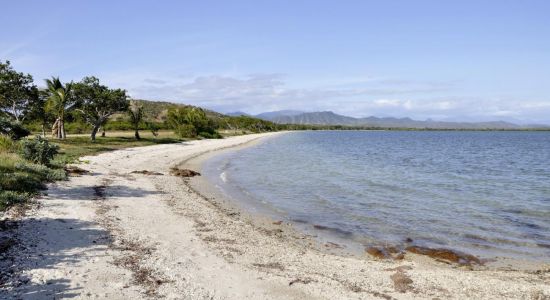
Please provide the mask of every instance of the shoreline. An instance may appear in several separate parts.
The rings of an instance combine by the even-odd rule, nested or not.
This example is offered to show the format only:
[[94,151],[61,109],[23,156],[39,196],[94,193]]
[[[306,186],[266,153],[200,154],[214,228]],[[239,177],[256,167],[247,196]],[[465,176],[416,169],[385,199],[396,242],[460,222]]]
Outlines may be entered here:
[[[261,138],[236,146],[203,153],[187,159],[175,165],[187,169],[195,170],[201,173],[201,176],[192,177],[184,181],[188,188],[205,198],[215,202],[220,205],[225,209],[239,214],[240,218],[254,226],[268,228],[271,230],[282,230],[290,243],[298,241],[302,246],[312,247],[316,250],[329,254],[360,258],[366,256],[365,247],[355,242],[351,242],[330,233],[319,230],[303,228],[297,228],[299,224],[288,219],[283,216],[268,212],[264,209],[255,207],[253,208],[248,205],[251,203],[246,203],[227,194],[207,178],[204,174],[204,164],[215,157],[247,148],[264,142],[269,139],[279,136],[277,135]],[[281,134],[287,134],[287,132],[281,132]]]
[[[255,226],[262,227],[281,228],[289,238],[289,242],[293,242],[293,239],[306,242],[302,244],[327,254],[338,255],[363,259],[371,254],[375,257],[381,255],[378,250],[385,252],[389,249],[396,248],[404,253],[411,252],[404,250],[408,247],[416,247],[410,250],[417,252],[435,250],[431,248],[425,248],[412,244],[391,245],[384,243],[374,243],[366,245],[351,238],[341,237],[330,231],[338,229],[329,228],[311,223],[301,223],[290,220],[274,212],[259,211],[255,208],[250,207],[251,203],[247,203],[228,194],[205,176],[197,176],[184,181],[188,188],[204,197],[221,205],[226,209],[236,212],[244,219]],[[476,268],[495,270],[534,271],[543,266],[550,266],[550,262],[539,261],[499,256],[483,257],[475,256],[449,248],[437,248],[449,251],[448,255],[458,255],[483,263]],[[261,138],[239,145],[198,154],[181,162],[177,166],[198,171],[203,173],[205,163],[217,156],[236,151],[259,144],[274,136]],[[385,259],[392,259],[392,253],[384,253]],[[281,222],[286,226],[281,227],[272,225]]]
[[224,205],[218,200],[195,192],[182,178],[169,175],[169,168],[204,154],[241,145],[276,133],[233,137],[221,140],[207,140],[125,149],[83,158],[78,166],[89,173],[50,186],[48,195],[38,200],[39,206],[20,221],[16,231],[21,242],[13,251],[18,255],[13,258],[15,285],[0,289],[0,298],[25,298],[36,299],[69,296],[85,298],[139,299],[152,297],[206,299],[360,299],[370,298],[391,299],[421,299],[438,297],[447,299],[549,297],[550,266],[542,266],[535,271],[476,268],[435,261],[425,256],[408,254],[401,260],[374,259],[366,255],[361,258],[330,254],[312,247],[313,241],[302,235],[292,233],[293,229],[284,230],[288,225],[267,220],[264,225],[248,221],[245,214]]

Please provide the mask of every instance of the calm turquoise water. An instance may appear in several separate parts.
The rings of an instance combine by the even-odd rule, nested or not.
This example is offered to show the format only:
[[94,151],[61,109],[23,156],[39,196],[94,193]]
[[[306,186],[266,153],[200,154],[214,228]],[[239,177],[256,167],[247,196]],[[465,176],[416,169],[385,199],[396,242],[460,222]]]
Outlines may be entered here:
[[314,132],[294,132],[269,139],[255,146],[215,157],[206,163],[203,171],[206,176],[233,198],[243,200],[250,209],[271,213],[305,226],[322,225],[337,235],[366,245],[385,243],[400,245],[409,237],[418,245],[448,248],[487,257],[499,256],[550,261],[550,132],[409,132],[387,131],[318,131]]

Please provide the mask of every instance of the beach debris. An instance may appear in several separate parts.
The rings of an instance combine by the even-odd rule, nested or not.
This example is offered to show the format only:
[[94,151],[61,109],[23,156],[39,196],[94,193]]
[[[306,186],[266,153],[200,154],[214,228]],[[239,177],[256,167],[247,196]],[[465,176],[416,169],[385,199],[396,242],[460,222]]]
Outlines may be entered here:
[[389,268],[383,270],[387,271],[401,271],[412,270],[413,268],[412,266],[406,265],[401,265],[403,266],[399,266],[394,268]]
[[275,225],[281,225],[282,223],[282,221],[276,221],[271,224]]
[[328,241],[330,242],[325,243],[325,245],[323,245],[327,248],[336,249],[344,249],[345,247],[339,244],[332,242]]
[[187,169],[180,169],[176,167],[172,167],[170,170],[170,174],[174,176],[185,177],[191,177],[198,176],[202,175],[200,173],[193,170]]
[[390,258],[389,253],[388,253],[381,248],[371,246],[366,248],[366,252],[372,256],[379,259],[385,259]]
[[372,256],[378,259],[389,259],[400,260],[404,259],[404,254],[401,250],[394,246],[370,246],[366,248],[366,252]]
[[261,268],[273,269],[277,269],[284,272],[285,268],[281,263],[277,262],[273,262],[269,263],[254,263],[251,265]]
[[85,174],[89,174],[90,172],[81,168],[75,166],[67,165],[64,169],[68,176],[80,176]]
[[355,282],[345,281],[342,283],[351,291],[355,293],[358,293],[366,291],[361,287],[359,283]]
[[466,254],[451,250],[447,249],[439,248],[432,248],[417,246],[408,246],[405,250],[411,253],[428,256],[435,259],[439,261],[446,262],[457,263],[461,265],[470,265],[474,264],[483,265],[483,262],[478,258],[472,255]]
[[163,173],[151,171],[145,170],[140,170],[136,171],[129,172],[132,174],[136,174],[151,175],[164,175]]
[[401,293],[404,293],[408,291],[413,290],[412,286],[413,280],[407,275],[405,270],[403,269],[405,268],[395,268],[397,269],[395,273],[390,276],[390,279],[393,281],[395,290]]
[[312,282],[314,282],[314,280],[310,278],[298,278],[289,282],[289,286],[293,286],[292,285],[297,283],[308,284]]

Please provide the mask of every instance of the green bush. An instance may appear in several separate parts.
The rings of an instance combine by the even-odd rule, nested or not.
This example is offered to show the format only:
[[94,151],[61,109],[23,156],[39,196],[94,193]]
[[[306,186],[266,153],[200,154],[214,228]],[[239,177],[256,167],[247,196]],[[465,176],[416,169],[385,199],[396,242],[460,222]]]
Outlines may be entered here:
[[195,137],[200,136],[208,138],[220,136],[216,130],[216,125],[214,121],[208,118],[206,114],[202,109],[194,107],[184,107],[182,108],[173,109],[168,112],[168,122],[179,136],[183,138],[188,137],[194,138]]
[[5,117],[0,116],[0,134],[6,135],[10,137],[10,138],[14,140],[18,140],[29,135],[30,131],[25,128],[21,123],[14,121],[11,120]]
[[209,132],[202,132],[198,133],[198,136],[208,139],[221,139],[222,137],[218,132],[214,131],[213,133]]
[[22,157],[32,162],[37,163],[44,164],[48,164],[58,152],[59,148],[57,145],[50,144],[46,139],[44,139],[40,136],[36,136],[35,139],[24,140],[22,143],[22,147],[21,152]]
[[176,126],[174,130],[177,135],[182,138],[194,138],[198,135],[194,126],[189,124],[181,124],[181,125]]

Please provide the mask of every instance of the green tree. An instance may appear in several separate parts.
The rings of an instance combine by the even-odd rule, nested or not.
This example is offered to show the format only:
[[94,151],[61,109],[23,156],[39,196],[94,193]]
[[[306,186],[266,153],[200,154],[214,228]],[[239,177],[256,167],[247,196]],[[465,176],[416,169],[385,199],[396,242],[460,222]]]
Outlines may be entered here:
[[195,107],[182,107],[180,108],[172,109],[168,112],[167,121],[180,137],[191,137],[193,138],[199,136],[207,138],[219,138],[220,136],[216,130],[216,126],[213,121],[208,118],[205,112],[201,108]]
[[91,140],[95,141],[97,132],[101,126],[105,125],[111,115],[120,112],[127,111],[129,103],[125,90],[119,89],[111,89],[104,85],[101,85],[98,78],[92,76],[83,78],[80,82],[74,84],[74,96],[76,101],[77,109],[88,123],[92,125]]
[[36,86],[33,82],[33,77],[29,74],[25,74],[15,71],[8,60],[4,63],[0,62],[0,111],[8,115],[19,122],[24,120],[27,115],[29,108],[38,98],[38,90]]
[[65,127],[64,125],[66,114],[70,109],[74,108],[74,101],[72,95],[71,95],[73,83],[69,83],[63,84],[58,77],[53,77],[50,79],[46,79],[47,88],[46,93],[47,97],[46,106],[46,111],[53,113],[57,118],[52,128],[52,135],[54,135],[60,139],[66,139],[66,134]]
[[131,101],[130,106],[128,110],[128,113],[130,118],[130,122],[135,132],[135,138],[140,141],[139,128],[140,124],[142,123],[143,115],[143,106],[139,104],[135,101]]

